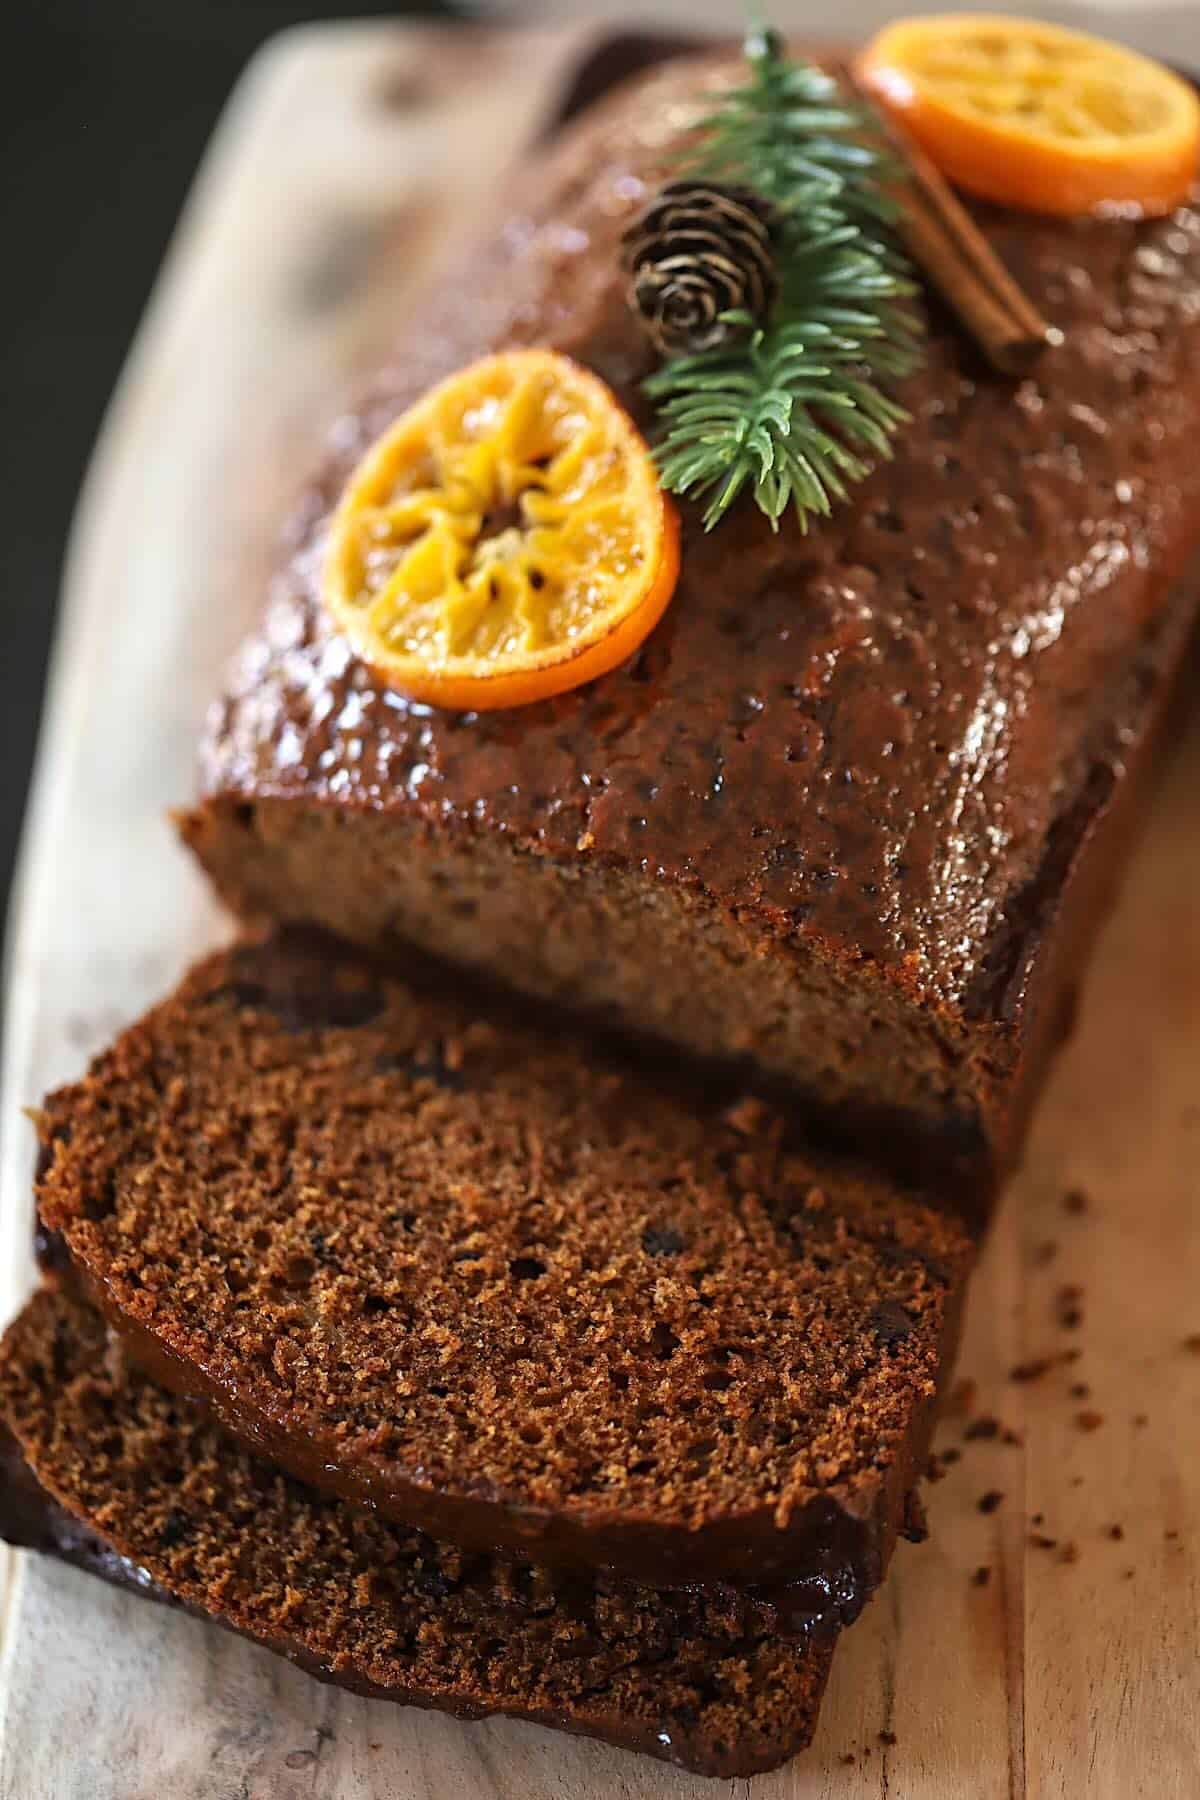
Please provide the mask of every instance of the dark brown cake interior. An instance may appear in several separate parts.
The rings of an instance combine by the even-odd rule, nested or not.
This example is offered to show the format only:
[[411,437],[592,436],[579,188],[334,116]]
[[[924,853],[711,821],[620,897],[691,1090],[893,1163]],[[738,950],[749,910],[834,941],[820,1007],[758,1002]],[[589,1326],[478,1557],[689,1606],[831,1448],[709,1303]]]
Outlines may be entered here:
[[120,1581],[147,1586],[272,1648],[321,1676],[357,1691],[470,1716],[503,1712],[608,1739],[711,1774],[746,1774],[781,1763],[809,1740],[828,1669],[832,1641],[789,1642],[780,1637],[774,1608],[727,1591],[661,1593],[628,1584],[574,1580],[504,1556],[463,1553],[341,1502],[323,1500],[231,1444],[217,1429],[129,1366],[96,1314],[63,1291],[38,1294],[10,1329],[0,1352],[0,1409],[44,1498],[13,1468],[0,1495],[0,1531],[12,1542],[33,1542]]
[[533,1028],[456,988],[450,994],[389,977],[324,941],[291,940],[215,955],[98,1060],[85,1080],[46,1101],[38,1207],[85,1283],[146,1366],[176,1390],[209,1399],[229,1426],[297,1474],[453,1539],[670,1579],[770,1581],[815,1575],[865,1594],[877,1581],[926,1457],[938,1381],[952,1354],[971,1246],[959,1225],[870,1176],[788,1148],[782,1123],[756,1101],[722,1108],[543,1026]]

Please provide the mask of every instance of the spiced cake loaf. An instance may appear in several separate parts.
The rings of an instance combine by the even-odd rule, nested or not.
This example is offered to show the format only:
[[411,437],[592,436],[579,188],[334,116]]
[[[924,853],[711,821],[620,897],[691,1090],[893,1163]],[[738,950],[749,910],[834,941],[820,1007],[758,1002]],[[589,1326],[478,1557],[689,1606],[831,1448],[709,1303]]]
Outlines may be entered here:
[[343,1502],[320,1498],[237,1446],[130,1366],[91,1310],[64,1292],[42,1291],[10,1328],[0,1349],[0,1534],[9,1543],[49,1552],[153,1598],[172,1600],[267,1646],[321,1678],[360,1693],[475,1717],[498,1712],[609,1740],[711,1775],[748,1775],[784,1762],[811,1738],[837,1630],[795,1631],[769,1602],[724,1590],[663,1592],[595,1577],[585,1580],[495,1554],[467,1554]]
[[203,1401],[231,1433],[307,1482],[446,1540],[652,1580],[788,1584],[792,1605],[853,1618],[878,1582],[927,1459],[938,1387],[952,1360],[972,1245],[960,1224],[872,1175],[793,1147],[766,1108],[680,1087],[655,1067],[582,1046],[572,1030],[476,995],[435,968],[402,979],[324,941],[286,939],[214,954],[41,1111],[37,1209],[66,1267],[147,1372],[173,1391]]
[[206,731],[198,804],[180,820],[183,835],[237,913],[320,923],[381,952],[407,942],[703,1057],[747,1058],[853,1132],[912,1142],[982,1182],[1010,1158],[1135,810],[1136,781],[1197,602],[1188,563],[1200,535],[1200,210],[1145,224],[1122,218],[1064,221],[977,207],[986,236],[1065,339],[1025,381],[993,375],[947,315],[931,310],[927,361],[901,395],[912,416],[890,461],[805,536],[789,516],[775,535],[748,501],[708,536],[686,505],[680,585],[658,629],[625,667],[561,698],[497,714],[456,715],[409,703],[357,661],[323,612],[319,577],[325,523],[351,468],[380,431],[433,382],[489,350],[526,343],[560,348],[599,372],[650,430],[638,383],[651,364],[623,291],[618,244],[698,92],[732,65],[684,60],[637,79],[542,147],[496,234],[434,296],[361,406],[338,421],[330,457],[301,504],[262,624],[242,651]]

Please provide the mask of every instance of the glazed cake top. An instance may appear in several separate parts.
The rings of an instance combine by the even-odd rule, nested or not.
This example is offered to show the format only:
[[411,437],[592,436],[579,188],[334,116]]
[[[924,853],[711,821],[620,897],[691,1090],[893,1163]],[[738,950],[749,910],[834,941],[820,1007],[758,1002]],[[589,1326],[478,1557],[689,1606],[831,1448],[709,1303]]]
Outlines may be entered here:
[[328,463],[303,504],[261,628],[245,647],[210,724],[202,765],[206,794],[293,795],[344,808],[387,808],[470,832],[494,828],[563,859],[592,859],[702,891],[776,934],[801,934],[874,963],[918,998],[968,1013],[988,1010],[990,972],[1002,963],[1005,904],[1038,876],[1054,821],[1068,811],[1098,763],[1117,754],[1129,672],[1200,530],[1200,210],[1186,207],[1162,222],[1053,221],[980,207],[976,216],[999,254],[1066,339],[1028,380],[998,377],[935,304],[926,365],[902,390],[912,417],[890,462],[805,536],[790,517],[776,534],[748,500],[708,536],[685,504],[682,573],[673,604],[639,654],[613,674],[557,700],[493,715],[436,713],[377,682],[326,623],[317,594],[324,519],[351,466],[380,429],[432,382],[493,348],[548,343],[594,367],[636,412],[647,351],[623,296],[617,244],[701,85],[723,79],[723,65],[689,60],[638,79],[588,114],[530,169],[496,235],[433,297],[361,407],[337,422]]

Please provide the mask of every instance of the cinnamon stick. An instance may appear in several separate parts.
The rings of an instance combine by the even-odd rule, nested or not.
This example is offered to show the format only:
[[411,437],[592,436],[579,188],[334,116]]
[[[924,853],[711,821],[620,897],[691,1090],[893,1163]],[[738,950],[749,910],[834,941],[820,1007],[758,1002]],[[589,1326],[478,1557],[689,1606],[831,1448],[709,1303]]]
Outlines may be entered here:
[[901,129],[864,94],[905,166],[909,179],[898,185],[895,196],[898,208],[897,228],[911,256],[971,334],[994,367],[1008,374],[1027,375],[1047,349],[1061,341],[1061,333],[1047,322],[1003,264],[935,165]]

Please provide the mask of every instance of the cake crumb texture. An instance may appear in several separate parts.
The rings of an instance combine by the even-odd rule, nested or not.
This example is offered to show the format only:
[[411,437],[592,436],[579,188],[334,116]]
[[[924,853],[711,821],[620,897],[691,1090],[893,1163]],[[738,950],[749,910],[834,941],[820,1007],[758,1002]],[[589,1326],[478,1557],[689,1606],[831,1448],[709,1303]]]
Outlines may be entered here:
[[80,1276],[148,1369],[182,1392],[210,1399],[230,1428],[305,1478],[465,1541],[542,1544],[547,1554],[705,1580],[793,1577],[805,1544],[836,1539],[873,1586],[927,1455],[937,1384],[952,1349],[972,1245],[958,1223],[870,1175],[789,1147],[781,1117],[675,1081],[461,989],[398,979],[323,941],[284,939],[215,955],[43,1109],[38,1207]]
[[662,1593],[600,1577],[585,1583],[501,1555],[467,1554],[342,1502],[321,1499],[234,1445],[194,1409],[161,1391],[127,1362],[95,1313],[64,1291],[43,1290],[10,1328],[0,1352],[0,1409],[43,1496],[28,1495],[29,1476],[10,1459],[0,1494],[0,1530],[11,1540],[54,1550],[117,1581],[176,1601],[268,1646],[320,1676],[354,1690],[468,1716],[505,1712],[623,1744],[713,1775],[749,1774],[785,1761],[810,1738],[832,1653],[830,1641],[790,1642],[779,1639],[772,1609],[726,1591]]

